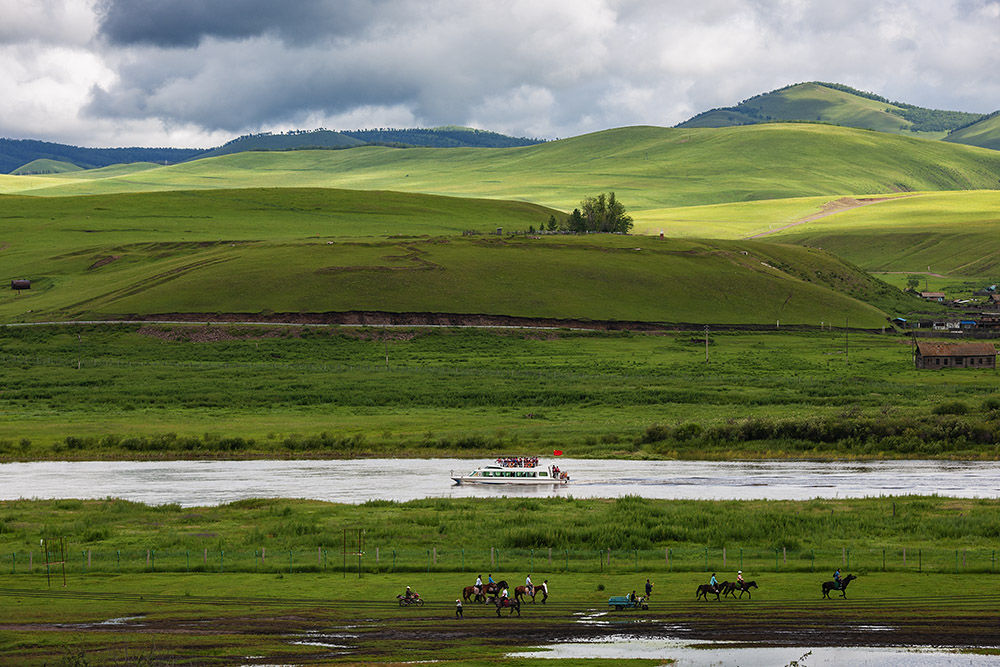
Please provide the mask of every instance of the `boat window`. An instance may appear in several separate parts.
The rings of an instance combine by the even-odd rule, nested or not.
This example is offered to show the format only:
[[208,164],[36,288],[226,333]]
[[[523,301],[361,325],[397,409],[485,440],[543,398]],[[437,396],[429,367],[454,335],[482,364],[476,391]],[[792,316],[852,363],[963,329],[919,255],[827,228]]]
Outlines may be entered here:
[[547,477],[549,473],[545,472],[540,472],[539,471],[538,476],[543,477]]

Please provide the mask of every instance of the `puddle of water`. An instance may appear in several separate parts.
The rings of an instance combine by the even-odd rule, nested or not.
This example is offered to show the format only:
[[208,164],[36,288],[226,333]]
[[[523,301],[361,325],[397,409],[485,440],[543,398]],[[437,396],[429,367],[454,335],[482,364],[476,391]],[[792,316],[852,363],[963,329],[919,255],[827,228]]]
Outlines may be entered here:
[[999,662],[996,656],[965,654],[956,651],[938,648],[929,649],[901,647],[769,647],[711,648],[713,642],[658,638],[639,638],[621,635],[592,640],[584,640],[541,647],[534,651],[510,653],[507,657],[528,658],[590,658],[623,659],[627,658],[674,659],[679,667],[701,665],[739,665],[743,667],[770,667],[798,661],[804,667],[839,667],[843,665],[853,665],[859,667],[937,667],[942,665],[976,667],[989,665],[995,667]]

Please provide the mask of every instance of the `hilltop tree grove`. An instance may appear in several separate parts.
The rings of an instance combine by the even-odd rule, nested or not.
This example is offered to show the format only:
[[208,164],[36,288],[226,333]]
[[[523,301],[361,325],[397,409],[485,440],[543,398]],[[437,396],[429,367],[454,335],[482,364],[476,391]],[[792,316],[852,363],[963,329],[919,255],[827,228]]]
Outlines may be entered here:
[[629,233],[633,225],[633,220],[631,216],[627,215],[625,207],[616,197],[614,191],[606,194],[602,193],[595,197],[588,197],[581,202],[580,208],[574,210],[569,219],[569,225],[570,231],[581,232]]

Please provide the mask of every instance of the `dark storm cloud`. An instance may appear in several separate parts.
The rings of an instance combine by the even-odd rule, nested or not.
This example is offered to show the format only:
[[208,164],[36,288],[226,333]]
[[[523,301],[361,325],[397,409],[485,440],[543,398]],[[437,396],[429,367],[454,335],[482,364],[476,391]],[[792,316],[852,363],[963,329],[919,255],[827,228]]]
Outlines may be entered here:
[[103,0],[99,6],[100,34],[112,44],[121,46],[139,44],[166,47],[188,47],[196,45],[204,38],[240,39],[274,33],[289,42],[311,41],[319,38],[356,33],[364,28],[392,3],[375,0],[292,0],[288,2],[268,0]]

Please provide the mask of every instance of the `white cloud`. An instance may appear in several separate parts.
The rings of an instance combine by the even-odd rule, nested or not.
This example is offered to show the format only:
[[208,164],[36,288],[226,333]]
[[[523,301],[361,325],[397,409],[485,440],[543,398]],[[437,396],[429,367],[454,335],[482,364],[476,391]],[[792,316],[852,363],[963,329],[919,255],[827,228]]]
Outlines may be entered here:
[[[0,135],[49,139],[89,145],[204,145],[245,132],[323,126],[337,128],[462,124],[527,136],[564,136],[629,124],[673,124],[707,108],[730,105],[755,94],[804,80],[836,81],[923,106],[987,112],[1000,107],[1000,3],[995,0],[723,0],[516,0],[506,3],[447,0],[304,0],[280,4],[262,0],[235,0],[212,6],[196,0],[100,0],[0,0]],[[239,18],[256,7],[267,15]]]

